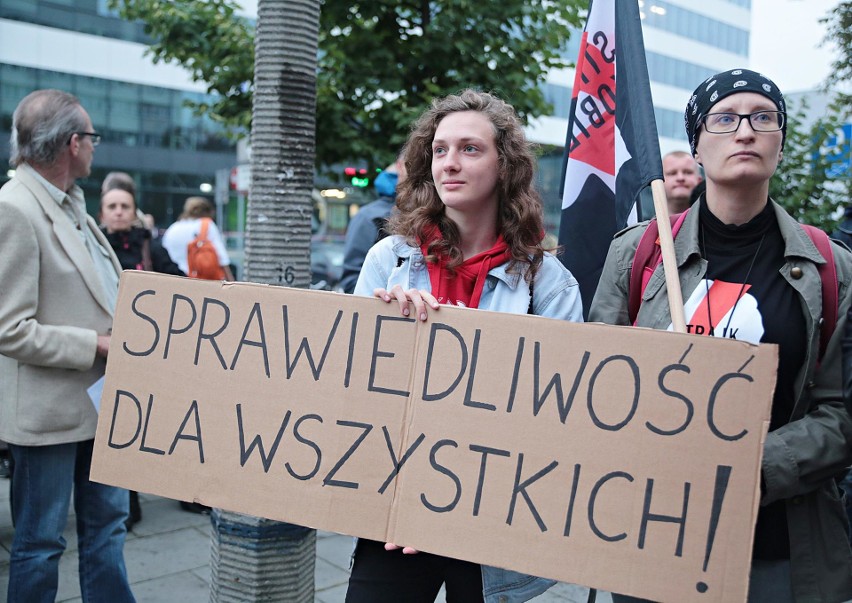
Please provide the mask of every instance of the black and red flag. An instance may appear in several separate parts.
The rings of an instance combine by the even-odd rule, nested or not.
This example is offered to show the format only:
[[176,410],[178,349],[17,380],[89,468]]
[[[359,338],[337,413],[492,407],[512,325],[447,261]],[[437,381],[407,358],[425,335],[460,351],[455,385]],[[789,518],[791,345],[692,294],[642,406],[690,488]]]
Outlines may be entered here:
[[644,47],[638,3],[634,0],[592,0],[590,4],[587,23],[582,36],[573,89],[562,184],[562,210],[559,241],[564,250],[562,260],[579,282],[586,316],[596,288],[610,242],[617,231],[637,220],[640,192],[654,179],[662,179],[663,172]]

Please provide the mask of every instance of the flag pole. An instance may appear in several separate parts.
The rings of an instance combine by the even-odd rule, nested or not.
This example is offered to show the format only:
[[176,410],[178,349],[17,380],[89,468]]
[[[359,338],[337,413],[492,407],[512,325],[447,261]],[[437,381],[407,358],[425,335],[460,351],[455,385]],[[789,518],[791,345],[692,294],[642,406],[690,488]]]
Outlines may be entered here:
[[658,228],[658,232],[666,283],[672,327],[674,332],[686,333],[686,329],[682,293],[680,286],[678,270],[664,184],[662,179],[651,180],[651,186]]

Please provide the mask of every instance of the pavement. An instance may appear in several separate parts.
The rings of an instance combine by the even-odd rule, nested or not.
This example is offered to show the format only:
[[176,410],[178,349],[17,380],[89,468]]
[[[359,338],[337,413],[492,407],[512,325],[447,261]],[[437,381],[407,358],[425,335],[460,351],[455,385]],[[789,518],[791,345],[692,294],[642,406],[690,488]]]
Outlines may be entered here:
[[[125,559],[131,584],[138,603],[210,603],[210,590],[211,525],[209,516],[194,514],[182,510],[177,501],[146,494],[140,494],[143,518],[128,535],[125,546]],[[317,535],[317,551],[315,571],[315,601],[321,603],[343,603],[347,587],[352,539],[348,536],[320,531]],[[77,574],[77,550],[73,516],[70,517],[64,535],[68,546],[60,561],[60,576],[57,602],[81,603]],[[0,479],[0,603],[6,603],[10,553],[13,535],[9,506],[9,480]],[[586,603],[589,590],[574,585],[558,584],[533,601],[537,603]],[[598,593],[597,603],[612,603],[608,593]],[[435,603],[446,603],[442,592]]]

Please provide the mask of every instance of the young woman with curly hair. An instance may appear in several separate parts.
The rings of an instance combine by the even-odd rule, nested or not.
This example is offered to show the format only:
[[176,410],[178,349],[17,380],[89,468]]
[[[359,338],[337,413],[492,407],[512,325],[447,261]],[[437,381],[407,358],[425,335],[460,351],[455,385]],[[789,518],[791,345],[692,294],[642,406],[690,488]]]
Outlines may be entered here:
[[[522,314],[527,313],[573,321],[582,321],[582,306],[577,282],[565,267],[542,246],[544,233],[541,200],[533,185],[533,156],[513,107],[488,93],[469,90],[437,100],[416,122],[403,151],[407,179],[398,186],[396,208],[389,221],[390,236],[377,243],[368,254],[355,288],[355,294],[378,297],[388,303],[397,302],[403,315],[425,321],[444,304]],[[430,603],[445,583],[448,603],[483,601],[483,575],[487,584],[490,569],[471,563],[362,539],[357,544],[346,602],[351,603],[411,602]]]

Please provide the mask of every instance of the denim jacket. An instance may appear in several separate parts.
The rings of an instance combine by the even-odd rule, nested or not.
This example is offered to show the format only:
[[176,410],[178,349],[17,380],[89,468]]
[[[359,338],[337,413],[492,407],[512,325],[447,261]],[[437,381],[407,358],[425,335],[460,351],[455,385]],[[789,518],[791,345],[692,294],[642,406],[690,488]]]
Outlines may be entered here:
[[[431,285],[425,260],[419,248],[408,245],[401,236],[395,235],[377,242],[368,253],[354,291],[356,295],[371,296],[376,288],[389,289],[397,284],[406,289],[416,288],[431,291]],[[546,253],[535,277],[532,311],[536,315],[582,323],[582,305],[577,281],[558,259]],[[520,273],[508,273],[506,263],[491,269],[487,277],[479,304],[480,309],[520,314],[526,314],[530,306],[530,288]]]
[[[379,241],[368,253],[354,291],[356,295],[371,296],[376,288],[389,289],[397,284],[406,289],[416,288],[431,291],[428,269],[420,249],[407,244],[403,238],[395,235]],[[583,322],[581,298],[577,281],[558,259],[546,253],[535,277],[532,298],[532,314],[576,322]],[[479,305],[480,309],[521,314],[527,313],[530,307],[530,287],[519,273],[508,273],[504,264],[489,271]],[[483,590],[486,603],[520,603],[540,594],[556,582],[494,567],[482,566]]]

